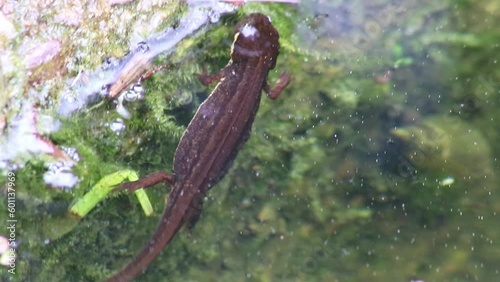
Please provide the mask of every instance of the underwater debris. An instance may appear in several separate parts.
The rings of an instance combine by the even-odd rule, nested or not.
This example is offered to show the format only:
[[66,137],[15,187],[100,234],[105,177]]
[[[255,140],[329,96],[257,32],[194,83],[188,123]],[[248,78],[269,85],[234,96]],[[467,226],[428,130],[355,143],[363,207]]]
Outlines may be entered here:
[[[217,3],[209,6],[207,10],[206,4],[198,3],[190,5],[186,15],[181,19],[176,27],[169,27],[165,30],[145,40],[138,43],[136,48],[129,54],[113,65],[107,64],[105,68],[100,68],[95,71],[84,71],[74,79],[61,96],[60,105],[57,111],[61,116],[69,116],[76,111],[104,97],[112,99],[116,97],[127,87],[131,84],[139,80],[151,67],[151,61],[157,56],[162,53],[170,53],[174,52],[174,48],[179,42],[199,29],[206,24],[216,22],[221,15],[233,12],[237,9],[231,4]],[[121,110],[122,113],[127,116],[126,111]]]
[[6,130],[6,134],[0,135],[0,169],[7,170],[24,166],[24,160],[29,159],[31,155],[47,155],[51,156],[57,160],[71,162],[73,161],[58,147],[42,135],[59,130],[59,122],[48,116],[40,116],[38,110],[31,103],[26,102],[19,114],[12,119],[7,126]]

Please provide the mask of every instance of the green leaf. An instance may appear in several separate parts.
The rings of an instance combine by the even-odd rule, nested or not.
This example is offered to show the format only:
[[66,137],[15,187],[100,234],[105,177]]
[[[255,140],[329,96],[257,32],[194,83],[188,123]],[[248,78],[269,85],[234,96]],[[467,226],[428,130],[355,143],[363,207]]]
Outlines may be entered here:
[[[118,185],[125,180],[132,181],[139,179],[137,173],[131,170],[122,170],[103,177],[97,184],[92,187],[92,189],[73,205],[70,209],[70,213],[75,215],[80,218],[82,218],[86,215]],[[143,189],[137,189],[135,193],[146,216],[150,216],[153,212],[151,204],[147,195]]]

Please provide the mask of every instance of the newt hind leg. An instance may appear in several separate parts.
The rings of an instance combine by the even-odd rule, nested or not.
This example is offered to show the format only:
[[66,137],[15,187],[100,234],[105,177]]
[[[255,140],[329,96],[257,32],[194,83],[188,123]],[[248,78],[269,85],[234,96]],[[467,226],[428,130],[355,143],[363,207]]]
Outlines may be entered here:
[[175,177],[173,174],[165,172],[155,172],[144,177],[136,181],[126,182],[122,184],[114,189],[116,191],[120,190],[124,190],[130,192],[137,190],[141,188],[147,188],[155,185],[162,182],[168,185],[173,185],[175,181]]

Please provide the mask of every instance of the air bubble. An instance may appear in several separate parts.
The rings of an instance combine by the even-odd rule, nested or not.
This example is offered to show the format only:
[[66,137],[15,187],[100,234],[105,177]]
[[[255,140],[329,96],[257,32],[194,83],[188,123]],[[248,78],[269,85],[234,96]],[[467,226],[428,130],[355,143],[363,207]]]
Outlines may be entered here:
[[61,150],[69,157],[74,161],[77,162],[79,162],[81,158],[76,148],[72,147],[60,146]]
[[208,14],[209,18],[209,19],[211,23],[215,23],[219,22],[221,16],[220,13],[212,11],[210,11],[209,16]]
[[117,118],[109,125],[111,130],[112,131],[118,135],[121,132],[126,128],[124,120],[120,118]]
[[141,42],[139,42],[137,46],[137,50],[143,53],[145,53],[149,51],[149,47],[147,43],[143,41]]
[[68,189],[74,187],[79,181],[78,177],[77,177],[72,173],[71,168],[73,164],[70,162],[56,162],[52,163],[45,164],[48,170],[44,173],[43,178],[45,183],[54,187],[62,188],[66,188]]
[[105,70],[111,69],[119,65],[119,60],[117,58],[111,57],[107,57],[106,59],[105,57],[102,63],[101,69],[104,71]]
[[108,85],[103,85],[99,91],[98,94],[103,97],[107,97],[109,94],[109,89]]
[[124,100],[128,102],[132,102],[144,98],[145,88],[138,82],[132,85],[129,90],[126,91],[123,96]]

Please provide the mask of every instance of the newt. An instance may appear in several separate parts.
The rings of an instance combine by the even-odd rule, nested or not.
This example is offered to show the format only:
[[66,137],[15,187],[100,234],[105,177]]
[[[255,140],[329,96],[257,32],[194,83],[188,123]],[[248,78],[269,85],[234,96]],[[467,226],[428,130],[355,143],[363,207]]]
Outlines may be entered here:
[[258,109],[263,89],[269,98],[276,99],[291,81],[291,74],[282,74],[272,89],[267,82],[268,73],[275,67],[279,51],[279,34],[266,15],[255,13],[241,20],[236,26],[236,33],[231,49],[231,57],[229,63],[220,71],[212,75],[201,74],[197,76],[204,85],[220,81],[208,97],[199,107],[180,140],[174,156],[173,167],[173,174],[165,172],[156,172],[136,181],[124,183],[116,189],[132,191],[142,187],[148,187],[162,182],[172,187],[160,221],[152,237],[140,253],[118,273],[111,277],[106,281],[130,281],[147,267],[169,243],[183,225],[194,226],[200,214],[206,192],[225,176],[237,154],[250,135],[253,122]]

